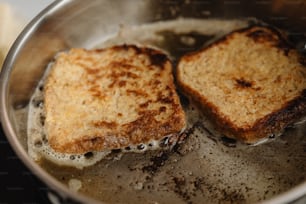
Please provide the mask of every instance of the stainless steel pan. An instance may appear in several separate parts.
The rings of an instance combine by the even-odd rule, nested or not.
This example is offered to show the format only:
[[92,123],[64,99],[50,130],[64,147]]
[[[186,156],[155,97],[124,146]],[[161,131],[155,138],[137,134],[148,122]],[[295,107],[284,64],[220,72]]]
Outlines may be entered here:
[[[167,203],[171,202],[184,203],[306,203],[306,129],[304,124],[286,131],[285,135],[265,144],[254,147],[239,145],[234,142],[214,137],[201,122],[201,119],[189,103],[182,99],[190,121],[187,140],[170,152],[151,152],[144,154],[127,154],[113,153],[113,158],[121,157],[121,159],[107,159],[92,167],[81,170],[59,167],[46,161],[39,165],[27,155],[27,112],[31,95],[48,64],[57,52],[74,47],[92,48],[101,46],[105,42],[115,36],[124,41],[124,37],[136,26],[167,22],[177,19],[191,19],[190,24],[194,21],[215,19],[222,20],[240,19],[259,20],[285,30],[289,34],[289,38],[300,52],[305,52],[306,30],[305,1],[266,0],[248,1],[231,0],[221,1],[199,0],[111,0],[67,0],[56,1],[38,15],[24,30],[11,49],[6,59],[1,75],[1,116],[3,128],[10,143],[17,154],[33,173],[65,199],[69,198],[82,203],[114,202],[125,203]],[[212,38],[211,34],[199,34],[192,29],[187,31],[180,27],[176,32],[173,22],[167,29],[167,24],[163,24],[163,32],[159,33],[167,44],[149,41],[143,42],[160,46],[173,56],[174,62],[179,55],[200,46]],[[71,179],[82,180],[82,189],[77,193],[70,189],[68,184]],[[182,39],[191,39],[197,42],[192,47],[176,43]],[[222,24],[215,23],[211,26],[215,31],[222,30]],[[137,42],[137,38],[133,38],[132,42]]]

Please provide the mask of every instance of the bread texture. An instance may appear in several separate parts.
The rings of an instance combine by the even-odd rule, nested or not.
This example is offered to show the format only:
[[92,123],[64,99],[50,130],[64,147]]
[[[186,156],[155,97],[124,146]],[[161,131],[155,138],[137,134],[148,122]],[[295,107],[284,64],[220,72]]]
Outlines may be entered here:
[[171,137],[175,142],[186,124],[185,115],[180,103],[173,80],[172,65],[167,56],[160,51],[154,49],[129,45],[121,45],[98,50],[72,49],[67,52],[60,53],[52,66],[45,82],[44,95],[45,111],[46,115],[45,124],[46,133],[50,146],[56,151],[63,153],[84,153],[92,151],[100,151],[124,148],[133,145],[147,144]]
[[228,137],[237,139],[246,143],[254,143],[263,138],[281,133],[284,128],[300,119],[306,114],[306,75],[305,58],[296,51],[287,41],[283,34],[273,28],[262,26],[251,26],[251,27],[235,31],[227,35],[206,47],[198,51],[187,54],[179,60],[177,68],[177,81],[183,92],[199,105],[201,109],[220,133]]

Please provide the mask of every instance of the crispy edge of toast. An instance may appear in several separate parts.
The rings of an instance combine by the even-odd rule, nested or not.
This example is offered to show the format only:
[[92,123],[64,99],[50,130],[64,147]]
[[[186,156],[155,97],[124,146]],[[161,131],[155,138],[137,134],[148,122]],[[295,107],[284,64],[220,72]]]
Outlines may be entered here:
[[[284,52],[286,56],[290,50],[295,50],[286,39],[283,33],[273,27],[253,25],[252,26],[231,32],[206,47],[194,52],[188,53],[179,60],[177,67],[176,77],[178,84],[184,95],[188,97],[191,101],[195,103],[203,113],[220,133],[227,137],[235,139],[245,143],[252,144],[257,142],[261,139],[274,136],[282,133],[285,128],[293,124],[306,115],[306,89],[303,90],[299,96],[290,101],[286,101],[280,109],[269,114],[261,118],[258,118],[254,125],[251,126],[239,127],[231,122],[228,118],[219,113],[218,107],[211,103],[210,103],[195,90],[180,80],[181,79],[179,68],[180,61],[206,51],[213,46],[217,46],[220,44],[230,40],[232,34],[237,33],[244,33],[248,34],[248,37],[253,38],[255,42],[262,43],[262,38],[266,39],[269,46],[273,46]],[[306,65],[306,57],[300,55],[296,52],[299,57],[300,64],[304,66]],[[269,31],[271,35],[265,35],[265,33],[252,31],[256,29]]]

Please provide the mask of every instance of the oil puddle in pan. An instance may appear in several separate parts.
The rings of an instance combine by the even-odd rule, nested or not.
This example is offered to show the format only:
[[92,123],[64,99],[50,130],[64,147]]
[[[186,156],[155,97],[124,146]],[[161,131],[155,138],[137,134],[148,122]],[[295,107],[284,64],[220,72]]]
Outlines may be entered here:
[[[241,145],[232,140],[215,136],[206,123],[206,119],[201,116],[199,112],[187,99],[182,96],[182,102],[188,118],[188,126],[185,132],[185,140],[170,151],[149,151],[143,154],[114,152],[105,159],[93,166],[80,170],[73,168],[61,167],[44,160],[40,163],[48,172],[67,185],[77,181],[79,192],[108,203],[252,203],[268,199],[287,190],[300,183],[306,179],[306,140],[304,136],[306,129],[305,123],[287,130],[284,135],[269,142],[256,146]],[[248,21],[189,20],[179,19],[180,20],[153,24],[140,27],[126,28],[122,29],[119,34],[97,47],[102,47],[117,44],[127,43],[147,45],[162,49],[170,54],[174,62],[183,54],[199,48],[217,37],[231,31],[248,25]]]

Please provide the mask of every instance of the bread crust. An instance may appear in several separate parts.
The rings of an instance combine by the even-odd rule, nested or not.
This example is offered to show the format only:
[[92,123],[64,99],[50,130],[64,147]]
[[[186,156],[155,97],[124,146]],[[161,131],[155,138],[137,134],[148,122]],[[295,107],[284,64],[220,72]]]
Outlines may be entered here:
[[185,115],[176,92],[172,74],[172,64],[166,55],[160,51],[154,49],[129,45],[123,45],[97,50],[73,49],[66,53],[59,53],[46,81],[45,90],[46,130],[50,146],[55,150],[62,153],[83,153],[91,151],[100,151],[125,148],[131,145],[147,144],[152,141],[159,141],[166,137],[176,138],[185,127],[186,123]]
[[[298,54],[286,40],[281,33],[274,29],[269,27],[259,26],[254,26],[247,28],[232,32],[211,45],[196,52],[190,53],[182,57],[179,61],[177,69],[177,80],[182,92],[198,105],[203,112],[210,120],[218,131],[227,137],[234,138],[246,143],[254,143],[263,138],[281,133],[283,129],[297,121],[306,115],[306,68],[303,64],[306,58]],[[288,99],[281,100],[262,115],[255,113],[249,116],[255,118],[251,121],[246,120],[239,123],[232,118],[239,118],[238,114],[242,114],[239,110],[231,115],[224,113],[224,109],[213,100],[211,100],[212,96],[207,97],[204,90],[200,88],[207,88],[186,80],[185,74],[193,71],[193,67],[201,67],[205,70],[209,62],[202,60],[205,55],[209,55],[209,52],[213,52],[212,49],[217,49],[221,52],[228,46],[233,46],[231,44],[234,39],[238,40],[243,37],[248,38],[241,43],[247,42],[254,46],[259,44],[265,49],[272,53],[276,53],[283,58],[286,62],[295,63],[295,66],[292,71],[287,64],[268,66],[266,68],[272,71],[267,71],[266,78],[273,77],[274,66],[280,69],[289,69],[283,73],[298,72],[298,75],[292,75],[290,80],[296,81],[297,86],[296,90],[287,90],[295,93]],[[222,92],[224,95],[217,100],[226,100],[228,94],[236,95],[236,100],[239,106],[244,106],[244,102],[239,102],[239,96],[247,91],[249,99],[255,101],[254,109],[262,103],[266,103],[273,100],[273,97],[277,98],[278,92],[273,93],[273,87],[280,86],[286,91],[287,87],[285,80],[275,78],[274,82],[265,84],[271,85],[271,91],[262,92],[263,89],[268,90],[260,85],[256,77],[253,78],[243,72],[246,70],[235,72],[235,78],[229,78],[234,69],[226,73],[226,77],[221,79],[219,83],[226,83],[227,78],[236,84],[228,90]],[[213,64],[216,70],[221,69],[228,69],[217,65],[223,61],[219,58],[220,62]],[[195,77],[193,81],[211,80],[199,75],[199,77]],[[243,63],[247,64],[249,62],[241,60],[239,66],[244,67]],[[220,77],[218,71],[214,70],[216,78]],[[230,108],[235,105],[224,102]],[[225,58],[228,54],[228,50],[224,54]],[[257,54],[258,58],[266,58]],[[254,47],[252,54],[257,52]],[[280,74],[280,78],[285,77],[282,75]],[[253,50],[253,47],[248,48]],[[251,70],[256,72],[256,69]],[[251,103],[250,108],[253,108]],[[270,97],[272,99],[266,100]],[[236,46],[242,46],[237,44]],[[231,63],[229,59],[228,63]]]

